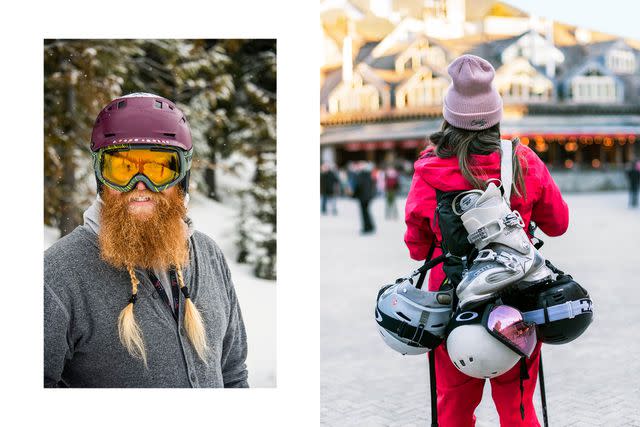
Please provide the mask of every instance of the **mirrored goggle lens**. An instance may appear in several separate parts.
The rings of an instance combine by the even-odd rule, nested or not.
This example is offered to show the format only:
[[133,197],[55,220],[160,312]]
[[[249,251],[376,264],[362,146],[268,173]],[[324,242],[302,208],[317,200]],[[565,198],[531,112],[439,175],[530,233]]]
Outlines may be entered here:
[[125,186],[135,176],[140,173],[145,175],[150,181],[159,186],[167,184],[178,178],[180,174],[180,163],[178,153],[171,151],[158,151],[146,149],[132,149],[124,151],[108,151],[104,153],[101,168],[102,176],[108,181],[116,185]]
[[521,313],[516,309],[512,307],[504,305],[500,305],[493,308],[488,317],[487,323],[487,327],[494,335],[499,336],[513,347],[513,349],[529,357],[532,353],[535,347],[537,340],[534,324],[524,321]]

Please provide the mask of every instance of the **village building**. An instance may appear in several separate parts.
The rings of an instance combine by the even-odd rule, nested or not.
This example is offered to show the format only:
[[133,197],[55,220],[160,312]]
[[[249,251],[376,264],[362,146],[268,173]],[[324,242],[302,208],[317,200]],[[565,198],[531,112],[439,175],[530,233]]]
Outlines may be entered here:
[[[500,130],[504,138],[518,137],[545,161],[561,186],[576,189],[618,188],[624,184],[623,170],[625,163],[640,156],[640,96],[639,43],[569,25],[532,17],[505,3],[492,1],[475,2],[435,1],[356,2],[334,2],[348,5],[349,11],[341,14],[339,7],[325,6],[323,17],[323,36],[333,59],[321,67],[321,158],[343,168],[349,161],[368,160],[380,165],[413,162],[426,146],[428,135],[438,129],[442,121],[442,100],[449,84],[446,68],[452,59],[463,53],[475,54],[488,60],[496,70],[495,85],[503,97],[505,110]],[[378,16],[366,7],[375,2]],[[340,63],[335,59],[342,52]]]

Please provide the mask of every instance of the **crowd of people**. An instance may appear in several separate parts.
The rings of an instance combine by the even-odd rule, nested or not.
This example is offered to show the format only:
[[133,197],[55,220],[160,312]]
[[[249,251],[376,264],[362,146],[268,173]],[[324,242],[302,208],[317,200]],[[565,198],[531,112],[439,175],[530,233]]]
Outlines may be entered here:
[[367,234],[375,232],[375,226],[369,210],[371,201],[376,197],[384,197],[385,203],[385,219],[397,220],[399,216],[399,208],[396,202],[397,197],[408,193],[411,181],[412,167],[410,162],[395,164],[376,165],[372,162],[362,161],[348,162],[344,168],[338,168],[327,161],[321,165],[320,187],[321,199],[321,211],[323,215],[331,214],[338,215],[336,199],[340,197],[349,197],[355,199],[360,205],[362,225],[361,234]]
[[[370,202],[376,197],[384,197],[385,203],[385,219],[398,220],[400,208],[395,200],[400,196],[407,196],[410,187],[413,171],[412,164],[407,161],[400,163],[391,163],[380,165],[367,161],[353,161],[340,168],[329,162],[322,163],[320,180],[321,208],[322,215],[338,215],[337,198],[342,197],[355,199],[360,205],[362,225],[361,234],[367,234],[375,232],[375,225],[369,211]],[[637,207],[640,189],[640,160],[628,163],[625,171],[629,185],[629,207]]]

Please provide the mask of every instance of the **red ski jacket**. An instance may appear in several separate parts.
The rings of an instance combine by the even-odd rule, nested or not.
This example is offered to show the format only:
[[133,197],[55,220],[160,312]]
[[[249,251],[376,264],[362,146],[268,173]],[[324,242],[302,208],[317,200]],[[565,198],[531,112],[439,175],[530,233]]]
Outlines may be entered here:
[[[435,237],[437,246],[433,256],[440,255],[441,234],[438,226],[433,224],[436,205],[436,189],[443,191],[455,191],[472,189],[471,185],[463,176],[458,166],[458,157],[439,159],[430,146],[414,164],[415,170],[405,209],[405,220],[407,227],[404,239],[413,260],[424,260]],[[511,193],[511,207],[520,213],[527,229],[531,220],[535,221],[540,229],[549,236],[560,236],[568,229],[568,208],[558,188],[541,159],[528,146],[518,145],[516,151],[521,163],[526,187],[526,199]],[[476,171],[483,179],[500,178],[500,151],[487,155],[472,155],[473,164],[477,167]],[[432,269],[429,278],[429,290],[437,290],[445,277],[441,264]]]

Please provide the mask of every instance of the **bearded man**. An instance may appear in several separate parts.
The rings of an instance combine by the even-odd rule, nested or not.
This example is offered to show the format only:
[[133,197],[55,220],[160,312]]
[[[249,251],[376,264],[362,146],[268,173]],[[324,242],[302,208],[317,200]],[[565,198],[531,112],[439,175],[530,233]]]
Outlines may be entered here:
[[211,238],[195,230],[187,214],[189,172],[193,153],[190,130],[184,114],[169,100],[151,94],[137,93],[113,100],[98,115],[92,133],[91,149],[98,188],[98,198],[84,214],[84,223],[44,252],[44,387],[248,387],[245,361],[247,352],[245,328],[227,264],[221,251]]

